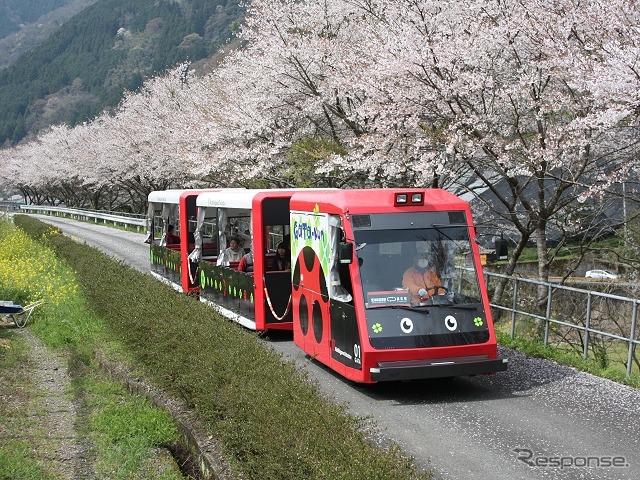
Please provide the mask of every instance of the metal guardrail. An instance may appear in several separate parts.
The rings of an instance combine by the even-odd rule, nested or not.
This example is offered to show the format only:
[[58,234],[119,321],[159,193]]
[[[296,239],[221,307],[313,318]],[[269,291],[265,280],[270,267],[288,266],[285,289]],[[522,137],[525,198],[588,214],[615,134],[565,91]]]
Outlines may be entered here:
[[[511,321],[511,338],[516,337],[516,322],[526,317],[544,323],[544,344],[568,342],[570,336],[573,343],[582,343],[582,357],[587,359],[595,335],[627,343],[626,362],[626,376],[630,376],[633,364],[635,347],[640,344],[640,332],[638,328],[638,307],[640,300],[635,298],[583,289],[525,278],[510,276],[485,271],[488,288],[494,280],[507,279],[507,287],[503,296],[503,304],[490,304],[493,309],[510,313]],[[539,296],[546,302],[544,315],[535,313]],[[542,296],[540,289],[546,289],[546,295]],[[528,287],[533,290],[522,293]]]
[[0,211],[3,212],[11,212],[15,211],[19,209],[21,204],[18,202],[6,200],[0,200]]
[[105,224],[111,223],[115,225],[119,225],[135,227],[137,231],[143,230],[146,226],[146,215],[140,214],[131,214],[124,212],[118,212],[98,210],[81,209],[55,206],[33,205],[21,205],[20,209],[35,213],[70,218],[83,221],[93,221],[95,224],[101,222]]

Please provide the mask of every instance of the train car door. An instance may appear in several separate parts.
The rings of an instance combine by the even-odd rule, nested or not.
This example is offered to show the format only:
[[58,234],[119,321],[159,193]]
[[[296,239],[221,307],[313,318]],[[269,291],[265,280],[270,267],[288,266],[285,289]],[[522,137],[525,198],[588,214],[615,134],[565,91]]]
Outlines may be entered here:
[[[274,191],[267,191],[258,195],[254,199],[254,237],[256,300],[256,328],[260,330],[276,329],[285,330],[290,330],[292,326],[291,299],[291,267],[289,225],[289,207],[290,193]],[[283,245],[287,247],[285,255],[288,261],[278,261],[278,247]]]

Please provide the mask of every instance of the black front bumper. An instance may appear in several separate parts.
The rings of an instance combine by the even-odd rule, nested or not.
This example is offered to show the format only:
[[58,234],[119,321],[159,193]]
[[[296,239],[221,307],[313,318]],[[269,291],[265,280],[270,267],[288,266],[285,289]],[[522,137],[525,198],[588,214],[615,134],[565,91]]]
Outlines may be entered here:
[[439,359],[430,359],[410,361],[380,362],[377,367],[371,368],[371,380],[376,381],[411,380],[475,375],[480,374],[488,374],[507,370],[508,362],[507,358],[490,359],[485,356],[463,357]]

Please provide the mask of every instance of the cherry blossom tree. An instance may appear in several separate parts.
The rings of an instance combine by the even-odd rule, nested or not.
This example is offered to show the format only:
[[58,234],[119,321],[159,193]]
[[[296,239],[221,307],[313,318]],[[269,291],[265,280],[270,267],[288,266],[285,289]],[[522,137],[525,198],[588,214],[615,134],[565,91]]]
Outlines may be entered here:
[[[228,57],[219,71],[215,72],[215,81],[227,86],[219,133],[224,136],[216,143],[220,157],[231,171],[238,163],[248,175],[276,177],[283,173],[283,156],[294,146],[298,158],[307,146],[314,143],[327,152],[341,152],[349,139],[366,133],[366,118],[360,118],[356,109],[363,99],[349,84],[350,79],[343,76],[342,71],[349,71],[346,66],[359,62],[358,52],[347,46],[360,43],[357,35],[364,30],[357,25],[362,21],[353,15],[354,11],[346,2],[332,2],[254,1],[250,6],[246,24],[240,35],[247,46]],[[339,162],[331,168],[317,171],[321,176],[342,177],[341,185],[349,175]],[[361,184],[381,177],[375,172],[352,172],[349,179]],[[312,167],[308,172],[309,176],[326,163],[331,153],[319,158],[308,157]]]
[[247,8],[247,20],[239,36],[244,46],[228,53],[217,69],[202,77],[192,77],[187,64],[146,83],[140,91],[127,94],[116,113],[103,115],[86,125],[49,132],[31,144],[2,154],[5,176],[35,189],[58,184],[106,192],[111,187],[141,201],[151,189],[192,185],[273,185],[304,184],[348,186],[439,186],[477,197],[473,205],[478,213],[490,212],[494,223],[501,218],[519,239],[508,268],[513,273],[519,254],[530,239],[538,242],[539,278],[548,279],[551,258],[547,249],[548,230],[555,229],[568,235],[583,227],[594,207],[579,203],[603,197],[637,173],[639,14],[636,1],[522,0],[253,0]]
[[[467,179],[479,179],[484,189],[489,189],[501,207],[497,210],[520,232],[520,242],[509,268],[513,271],[519,252],[533,236],[538,244],[539,277],[548,279],[547,228],[554,221],[565,226],[574,201],[602,191],[636,171],[638,87],[638,7],[636,2],[521,1],[442,1],[350,2],[378,21],[369,22],[370,45],[385,45],[374,51],[369,70],[362,70],[358,81],[367,98],[361,107],[373,121],[368,134],[357,138],[356,152],[372,152],[374,166],[385,160],[375,156],[390,152],[405,156],[407,166],[421,165],[424,182],[453,175],[455,165],[464,165],[472,175],[459,182],[464,187]],[[354,161],[354,169],[365,166]]]
[[[347,155],[337,156],[320,171],[338,169],[370,175],[383,185],[407,180],[414,184],[452,186],[473,192],[471,179],[494,195],[490,207],[504,217],[519,234],[519,243],[509,269],[513,270],[519,253],[531,238],[536,239],[540,261],[539,277],[548,278],[547,232],[551,225],[564,228],[585,223],[576,216],[575,202],[622,180],[634,170],[637,97],[637,5],[633,2],[536,1],[532,2],[379,0],[322,2],[255,0],[248,10],[248,23],[242,35],[249,45],[225,64],[227,80],[238,93],[232,95],[237,109],[227,117],[239,120],[237,128],[221,129],[226,132],[242,132],[244,137],[227,138],[219,144],[232,147],[235,153],[246,147],[246,160],[257,166],[256,173],[281,160],[282,152],[308,134],[328,134],[346,147]],[[602,26],[604,16],[612,20]]]

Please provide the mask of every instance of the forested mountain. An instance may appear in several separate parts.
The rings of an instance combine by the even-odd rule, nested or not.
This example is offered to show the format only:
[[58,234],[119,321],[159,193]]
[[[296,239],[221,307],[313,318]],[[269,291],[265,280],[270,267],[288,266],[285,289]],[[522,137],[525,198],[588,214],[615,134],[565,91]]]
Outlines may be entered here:
[[0,38],[5,37],[11,33],[19,31],[22,25],[34,22],[43,15],[52,11],[71,2],[73,0],[0,0]]
[[214,53],[231,37],[242,11],[237,0],[99,0],[64,23],[43,43],[21,56],[10,66],[0,71],[0,146],[14,144],[51,124],[64,123],[73,125],[87,120],[106,108],[117,105],[124,90],[135,90],[149,77],[185,60],[197,61]]
[[0,69],[9,66],[22,54],[34,48],[48,37],[63,24],[76,14],[97,1],[98,0],[48,0],[42,1],[36,0],[24,2],[20,0],[0,0]]

